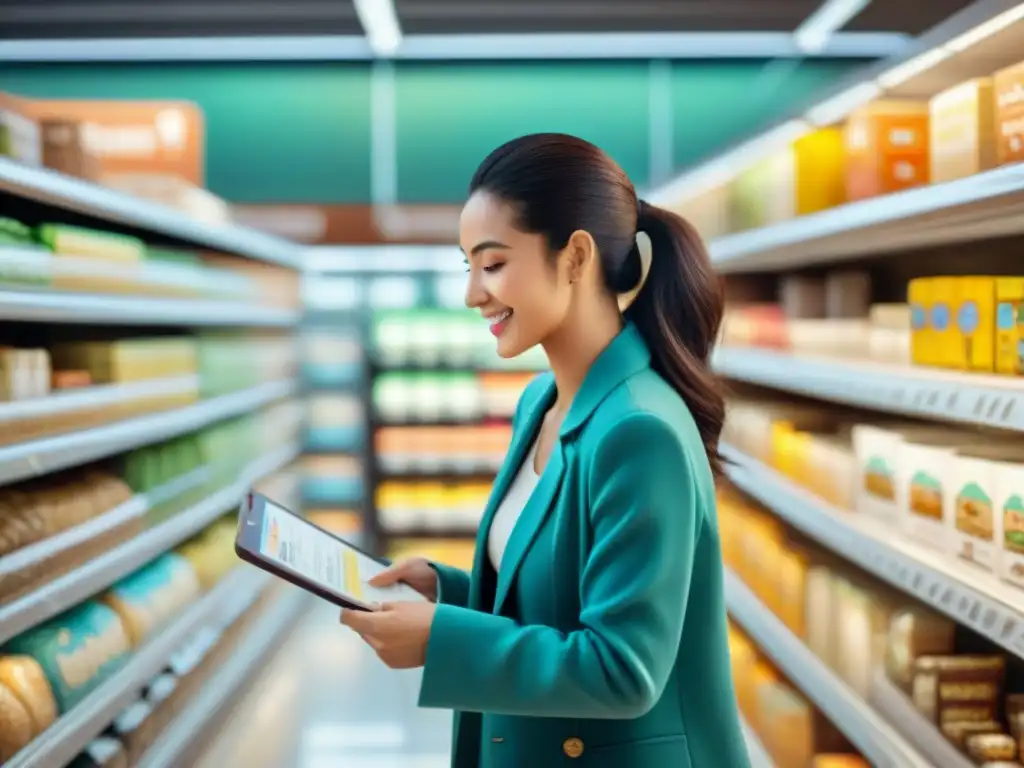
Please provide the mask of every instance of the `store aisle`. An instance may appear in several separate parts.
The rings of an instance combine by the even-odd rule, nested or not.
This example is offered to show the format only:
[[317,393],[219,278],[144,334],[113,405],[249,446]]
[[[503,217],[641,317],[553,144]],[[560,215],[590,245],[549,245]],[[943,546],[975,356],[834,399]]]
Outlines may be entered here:
[[243,765],[255,768],[448,768],[451,713],[416,708],[419,672],[393,672],[385,668],[363,643],[338,623],[338,610],[318,600],[238,708],[196,768],[221,768],[225,765]]

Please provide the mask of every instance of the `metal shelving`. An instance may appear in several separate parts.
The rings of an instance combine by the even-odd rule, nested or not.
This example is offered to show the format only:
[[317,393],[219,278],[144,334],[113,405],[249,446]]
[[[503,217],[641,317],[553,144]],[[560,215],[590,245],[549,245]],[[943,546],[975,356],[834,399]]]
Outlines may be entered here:
[[[245,469],[236,482],[217,491],[187,509],[115,548],[35,590],[0,606],[0,644],[28,629],[78,604],[110,586],[162,554],[192,537],[240,502],[243,496],[255,482],[290,464],[301,452],[300,445],[285,446],[256,460]],[[144,514],[151,502],[142,496],[138,514]]]
[[716,350],[712,362],[717,373],[733,379],[833,402],[912,417],[941,420],[1024,432],[1024,379],[885,364],[850,359],[801,356],[761,349],[723,347]]
[[298,314],[292,311],[260,307],[233,301],[91,294],[53,291],[0,290],[0,320],[63,323],[87,323],[97,325],[135,325],[189,327],[288,327],[298,323]]
[[961,624],[1019,657],[1024,657],[1024,593],[976,567],[936,553],[901,537],[891,524],[833,507],[774,471],[729,446],[723,446],[723,455],[735,464],[728,467],[729,477],[736,486],[756,499],[784,520],[827,548],[920,601],[948,615]]
[[729,614],[776,663],[779,667],[853,743],[876,768],[931,768],[935,764],[912,745],[806,647],[749,589],[734,573],[726,571],[726,601]]
[[262,663],[274,650],[294,625],[297,618],[313,599],[309,594],[288,586],[281,586],[281,593],[256,621],[230,659],[207,681],[198,695],[150,748],[138,763],[138,768],[174,768],[181,765],[204,732],[224,709],[259,672]]
[[891,253],[931,246],[1024,233],[1024,221],[1019,213],[1024,200],[1024,165],[1005,167],[957,180],[852,203],[770,226],[719,238],[708,244],[715,267],[722,272],[781,269],[826,263],[882,252]]
[[751,765],[751,768],[776,768],[775,764],[765,749],[759,737],[749,726],[745,721],[741,720],[741,726],[743,730],[743,734],[747,747]]
[[241,565],[222,580],[210,591],[135,652],[119,671],[100,685],[78,705],[61,717],[37,739],[6,764],[6,768],[28,768],[65,765],[77,755],[130,705],[152,680],[166,668],[171,657],[189,641],[207,627],[223,622],[225,616],[238,616],[254,603],[270,580],[266,575]]
[[147,231],[186,242],[202,248],[226,252],[296,269],[302,268],[302,248],[290,242],[234,225],[204,223],[167,207],[141,200],[45,169],[30,167],[0,157],[0,191],[60,209],[88,215],[106,221]]
[[6,484],[93,461],[141,446],[178,436],[226,419],[248,413],[273,402],[287,398],[297,391],[297,382],[292,380],[263,383],[249,389],[207,399],[185,407],[141,416],[93,428],[34,440],[0,448],[0,484]]

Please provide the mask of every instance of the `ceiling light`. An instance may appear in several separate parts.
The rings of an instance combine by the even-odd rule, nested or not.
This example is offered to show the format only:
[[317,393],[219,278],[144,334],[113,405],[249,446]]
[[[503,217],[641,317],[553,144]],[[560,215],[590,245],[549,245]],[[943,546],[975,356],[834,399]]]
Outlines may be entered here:
[[806,54],[813,54],[822,50],[827,44],[832,34],[843,27],[869,4],[871,0],[824,0],[826,1],[794,31],[793,36],[797,48]]
[[377,56],[391,56],[396,52],[402,42],[402,35],[395,10],[393,0],[354,0],[355,8],[369,45]]

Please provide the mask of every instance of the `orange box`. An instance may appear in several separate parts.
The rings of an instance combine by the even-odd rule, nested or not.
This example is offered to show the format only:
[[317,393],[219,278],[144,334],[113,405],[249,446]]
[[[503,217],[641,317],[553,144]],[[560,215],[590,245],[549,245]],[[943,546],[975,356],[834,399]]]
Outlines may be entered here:
[[996,129],[997,159],[1000,165],[1015,163],[1024,160],[1024,61],[996,73],[993,78],[996,106],[996,114],[995,121]]
[[849,201],[864,199],[899,191],[928,183],[930,176],[929,143],[929,106],[927,102],[890,100],[876,102],[854,112],[847,123],[845,137],[847,166],[846,171],[846,190]]

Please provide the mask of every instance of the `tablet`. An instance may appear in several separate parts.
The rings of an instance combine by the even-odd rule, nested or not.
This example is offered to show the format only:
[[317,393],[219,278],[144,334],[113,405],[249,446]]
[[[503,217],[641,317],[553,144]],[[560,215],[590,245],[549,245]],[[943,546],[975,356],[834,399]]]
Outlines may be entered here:
[[341,607],[360,610],[372,610],[376,603],[404,600],[426,600],[423,596],[404,583],[380,589],[369,585],[368,580],[388,567],[387,563],[364,552],[354,545],[324,530],[259,493],[250,491],[243,500],[240,510],[235,549],[240,558]]

